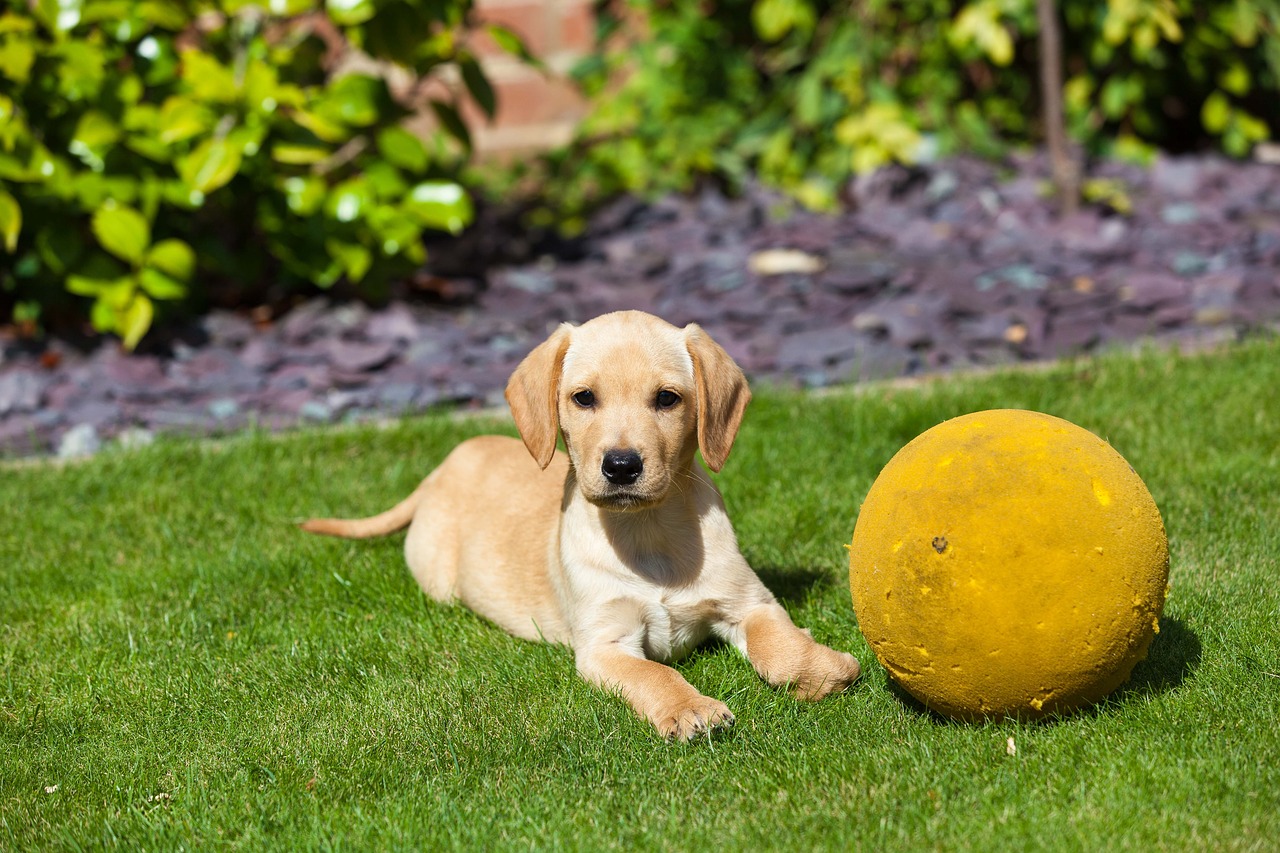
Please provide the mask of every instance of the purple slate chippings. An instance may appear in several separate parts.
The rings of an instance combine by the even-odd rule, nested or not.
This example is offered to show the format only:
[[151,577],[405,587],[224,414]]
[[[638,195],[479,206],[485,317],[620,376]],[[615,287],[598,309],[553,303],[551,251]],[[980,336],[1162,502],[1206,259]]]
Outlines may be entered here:
[[1132,205],[1128,216],[1092,205],[1065,219],[1054,216],[1041,190],[1048,170],[1042,157],[1028,155],[997,164],[961,157],[914,169],[888,168],[851,183],[851,210],[832,216],[810,213],[757,186],[732,199],[713,191],[647,202],[625,197],[601,209],[564,254],[484,270],[431,264],[414,276],[447,296],[440,304],[397,302],[380,308],[313,297],[269,325],[219,310],[197,321],[196,330],[165,355],[125,355],[111,338],[86,355],[59,341],[48,341],[45,354],[0,332],[0,455],[85,455],[108,443],[145,445],[159,432],[206,434],[398,415],[442,404],[501,405],[504,384],[514,366],[561,321],[581,322],[604,312],[637,307],[679,324],[701,323],[758,382],[814,386],[1055,358],[1152,337],[1178,345],[1218,343],[1257,329],[1280,330],[1280,167],[1211,157],[1159,158],[1150,169],[1104,162],[1090,176],[1114,182]]

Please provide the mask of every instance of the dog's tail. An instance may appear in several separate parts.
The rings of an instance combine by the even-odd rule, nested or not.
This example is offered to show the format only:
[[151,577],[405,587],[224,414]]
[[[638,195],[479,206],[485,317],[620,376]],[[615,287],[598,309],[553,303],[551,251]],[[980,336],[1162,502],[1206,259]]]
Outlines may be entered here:
[[299,524],[300,529],[310,533],[348,538],[368,538],[386,535],[404,528],[409,524],[425,493],[427,482],[425,479],[410,495],[393,507],[380,514],[368,518],[354,519],[314,518]]

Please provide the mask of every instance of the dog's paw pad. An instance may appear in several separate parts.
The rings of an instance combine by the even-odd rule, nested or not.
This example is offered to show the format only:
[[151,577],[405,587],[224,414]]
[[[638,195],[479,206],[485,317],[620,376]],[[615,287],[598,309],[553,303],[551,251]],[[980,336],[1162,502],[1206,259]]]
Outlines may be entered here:
[[811,673],[793,685],[796,698],[808,701],[816,701],[832,694],[844,691],[857,681],[861,674],[860,664],[853,656],[847,653],[828,650],[830,655],[821,671]]
[[725,704],[708,697],[699,697],[662,715],[660,720],[655,720],[655,724],[660,734],[670,741],[687,742],[695,737],[734,725],[735,717]]

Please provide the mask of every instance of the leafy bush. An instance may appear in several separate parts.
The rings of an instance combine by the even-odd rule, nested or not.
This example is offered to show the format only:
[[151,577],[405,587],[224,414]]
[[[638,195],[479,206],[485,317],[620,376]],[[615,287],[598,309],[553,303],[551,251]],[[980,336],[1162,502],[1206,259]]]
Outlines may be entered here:
[[[76,319],[88,312],[96,329],[117,333],[132,348],[150,327],[158,303],[205,300],[207,287],[231,287],[248,294],[266,286],[330,286],[342,279],[369,290],[424,258],[421,237],[425,229],[461,230],[472,216],[471,201],[455,178],[470,151],[469,135],[458,111],[459,86],[424,85],[447,66],[491,117],[496,99],[471,49],[470,0],[281,0],[268,5],[241,0],[20,0],[0,13],[0,304],[8,302],[18,321]],[[441,130],[425,142],[403,127],[410,101],[428,96]],[[519,55],[525,50],[511,31],[488,26],[495,41]]]
[[[625,190],[683,187],[702,174],[738,182],[753,173],[817,208],[832,207],[848,177],[891,161],[910,161],[926,153],[965,150],[993,154],[1040,139],[1035,0],[721,0],[709,4],[674,0],[621,0],[602,16],[600,52],[578,70],[581,81],[598,100],[579,147],[552,164],[559,172],[567,207],[580,206],[593,195]],[[1280,4],[1275,0],[1060,0],[1067,80],[1064,94],[1071,135],[1092,153],[1149,154],[1154,147],[1181,149],[1216,145],[1238,157],[1280,130]]]

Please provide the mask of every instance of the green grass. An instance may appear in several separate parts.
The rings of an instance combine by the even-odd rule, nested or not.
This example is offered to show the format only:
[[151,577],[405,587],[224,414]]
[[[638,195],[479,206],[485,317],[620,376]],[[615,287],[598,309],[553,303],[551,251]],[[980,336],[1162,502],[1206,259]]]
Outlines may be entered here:
[[[730,704],[739,723],[723,737],[682,746],[663,743],[619,701],[581,683],[566,649],[516,641],[466,611],[426,602],[403,566],[400,536],[362,543],[307,537],[290,524],[311,514],[374,512],[401,498],[459,439],[510,425],[432,416],[391,426],[201,443],[176,441],[73,465],[0,467],[0,848],[645,849],[1277,849],[1280,819],[1280,343],[1264,340],[1203,357],[1155,353],[1065,364],[1052,369],[828,396],[760,392],[721,481],[745,553],[802,626],[864,661],[865,679],[846,695],[805,706],[765,686],[731,648],[709,645],[678,666],[695,685]],[[1106,437],[1141,473],[1162,510],[1172,547],[1171,592],[1161,633],[1128,687],[1095,709],[1055,722],[966,725],[939,720],[894,693],[857,630],[847,588],[845,551],[862,497],[882,465],[910,438],[947,417],[993,406],[1032,408],[1065,417]]]

